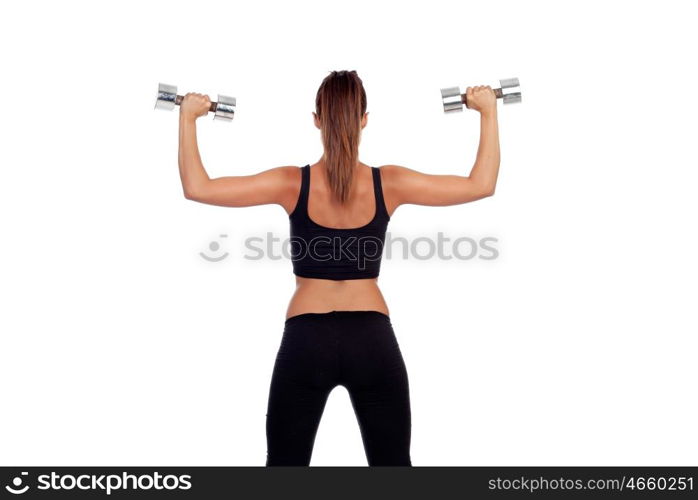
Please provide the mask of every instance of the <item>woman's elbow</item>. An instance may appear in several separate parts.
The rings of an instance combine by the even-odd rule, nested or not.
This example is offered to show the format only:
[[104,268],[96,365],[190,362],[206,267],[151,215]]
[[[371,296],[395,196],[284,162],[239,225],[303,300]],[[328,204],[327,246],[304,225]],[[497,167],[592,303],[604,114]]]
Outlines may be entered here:
[[470,178],[470,185],[468,189],[470,195],[475,199],[479,199],[492,196],[494,195],[496,186],[496,179],[489,180],[485,179],[474,179]]
[[494,195],[496,187],[496,182],[492,182],[488,183],[483,183],[479,184],[476,188],[476,198],[479,199],[489,197]]
[[183,188],[183,194],[186,199],[195,201],[204,202],[211,196],[212,189],[211,188],[210,182],[193,182],[189,181],[187,182],[183,182],[182,186]]
[[194,195],[193,191],[185,187],[183,189],[183,195],[185,199],[189,200],[193,200],[194,196]]
[[184,186],[183,190],[183,194],[186,199],[189,200],[196,201],[200,201],[204,198],[200,190],[194,189],[190,187]]

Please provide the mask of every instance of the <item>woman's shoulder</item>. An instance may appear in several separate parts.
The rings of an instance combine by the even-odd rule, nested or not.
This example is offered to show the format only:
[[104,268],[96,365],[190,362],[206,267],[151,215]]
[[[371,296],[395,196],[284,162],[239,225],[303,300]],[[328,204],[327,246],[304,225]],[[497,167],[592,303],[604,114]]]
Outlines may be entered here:
[[377,167],[381,175],[381,179],[384,186],[388,186],[399,183],[415,171],[403,166],[392,164],[388,164]]
[[264,188],[273,191],[275,201],[285,207],[289,213],[290,213],[298,198],[302,179],[302,167],[295,165],[288,165],[271,168],[258,174],[260,176],[259,181],[263,183]]
[[302,167],[296,166],[278,166],[262,171],[256,174],[260,181],[263,181],[267,185],[275,186],[280,189],[292,189],[300,183]]
[[382,173],[389,175],[400,175],[407,171],[410,171],[410,169],[406,167],[394,164],[388,164],[377,167]]

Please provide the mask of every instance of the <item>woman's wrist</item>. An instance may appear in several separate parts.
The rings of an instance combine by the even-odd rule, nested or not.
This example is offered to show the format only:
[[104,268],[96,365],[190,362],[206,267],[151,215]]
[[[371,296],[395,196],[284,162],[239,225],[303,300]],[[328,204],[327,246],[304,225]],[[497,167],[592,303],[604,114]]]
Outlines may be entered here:
[[182,113],[180,113],[180,123],[182,123],[188,125],[195,125],[196,121],[196,118]]
[[486,111],[482,111],[481,113],[481,117],[484,121],[484,119],[490,120],[488,119],[496,119],[497,117],[497,109],[498,108],[494,107],[491,109]]

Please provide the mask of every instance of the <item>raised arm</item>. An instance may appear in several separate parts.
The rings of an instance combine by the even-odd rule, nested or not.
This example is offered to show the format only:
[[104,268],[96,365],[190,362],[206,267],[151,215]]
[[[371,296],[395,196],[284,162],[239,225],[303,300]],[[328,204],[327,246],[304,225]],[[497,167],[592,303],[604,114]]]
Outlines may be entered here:
[[207,95],[188,93],[184,97],[180,107],[178,164],[184,195],[188,199],[207,204],[234,207],[241,207],[265,204],[278,204],[285,208],[287,212],[291,212],[297,200],[300,181],[300,171],[298,167],[291,166],[279,167],[263,171],[257,174],[241,176],[229,176],[210,179],[202,163],[199,152],[196,133],[196,118],[206,115],[210,107],[210,100]]
[[427,174],[396,165],[388,165],[381,167],[386,205],[390,214],[401,204],[412,204],[434,206],[443,206],[461,204],[494,195],[499,170],[500,160],[496,97],[490,86],[479,86],[466,89],[468,107],[480,111],[480,138],[476,159],[469,176]]

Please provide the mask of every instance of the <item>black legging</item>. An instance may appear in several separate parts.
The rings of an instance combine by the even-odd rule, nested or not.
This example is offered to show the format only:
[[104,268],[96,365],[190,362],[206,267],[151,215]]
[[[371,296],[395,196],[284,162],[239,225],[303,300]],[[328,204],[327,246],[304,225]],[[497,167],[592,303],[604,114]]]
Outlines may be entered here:
[[408,378],[404,361],[389,316],[377,311],[334,311],[326,313],[305,313],[287,319],[273,370],[267,412],[267,466],[289,465],[298,466],[309,466],[316,434],[328,396],[334,387],[341,385],[347,389],[358,421],[369,466],[411,466],[410,452],[411,420]]

